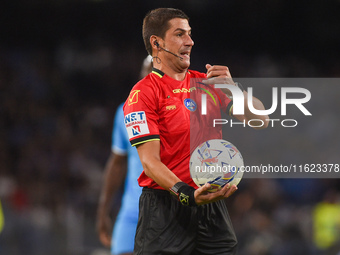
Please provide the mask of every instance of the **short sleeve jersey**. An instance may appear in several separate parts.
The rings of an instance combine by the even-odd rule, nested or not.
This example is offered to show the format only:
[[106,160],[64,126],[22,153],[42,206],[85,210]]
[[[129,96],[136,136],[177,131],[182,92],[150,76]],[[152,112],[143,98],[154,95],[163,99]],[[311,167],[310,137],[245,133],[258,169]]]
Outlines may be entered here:
[[[190,70],[186,74],[186,78],[182,81],[176,80],[168,76],[159,70],[153,69],[152,73],[147,76],[136,84],[132,89],[129,96],[124,105],[125,124],[131,145],[136,146],[143,143],[155,140],[160,140],[160,155],[161,161],[183,181],[193,187],[197,188],[190,176],[189,164],[190,158],[190,153],[201,143],[210,139],[222,139],[222,134],[221,127],[213,127],[213,119],[221,119],[221,110],[230,113],[232,108],[232,102],[220,89],[216,89],[212,86],[203,84],[201,80],[206,78],[206,74]],[[144,170],[138,179],[140,186],[158,189],[162,189],[159,185],[146,175],[145,176]],[[206,94],[207,115],[202,114],[201,104],[202,94]]]
[[139,197],[142,191],[137,182],[138,178],[142,172],[143,168],[139,158],[138,153],[135,147],[131,147],[126,129],[123,120],[124,122],[123,103],[117,108],[115,116],[112,134],[112,150],[115,154],[127,156],[127,170],[124,187],[124,191],[122,199],[121,210],[123,210],[131,215],[138,215],[138,207]]

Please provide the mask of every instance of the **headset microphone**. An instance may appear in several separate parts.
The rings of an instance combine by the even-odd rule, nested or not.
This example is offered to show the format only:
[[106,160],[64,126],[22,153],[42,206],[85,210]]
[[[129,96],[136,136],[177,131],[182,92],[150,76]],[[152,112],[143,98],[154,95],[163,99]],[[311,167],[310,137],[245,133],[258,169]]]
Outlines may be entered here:
[[180,56],[174,53],[169,51],[169,50],[166,49],[161,47],[157,41],[155,41],[154,44],[159,48],[177,57],[181,59],[179,60],[183,60],[183,57]]

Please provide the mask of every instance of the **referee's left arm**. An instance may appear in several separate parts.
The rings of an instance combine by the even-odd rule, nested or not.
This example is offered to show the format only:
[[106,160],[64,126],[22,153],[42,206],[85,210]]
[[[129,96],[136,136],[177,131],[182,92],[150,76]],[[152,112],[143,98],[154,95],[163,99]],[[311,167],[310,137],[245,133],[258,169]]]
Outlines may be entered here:
[[[228,67],[226,66],[214,65],[206,64],[207,72],[207,77],[209,80],[204,82],[211,84],[216,84],[221,83],[232,84],[237,86],[233,80]],[[243,89],[244,103],[244,115],[232,115],[236,118],[241,121],[245,121],[247,123],[252,119],[252,127],[255,129],[262,129],[268,126],[270,120],[268,115],[257,115],[251,112],[248,106],[248,93]],[[263,103],[258,99],[252,96],[252,100],[254,108],[258,110],[265,110]],[[230,91],[227,89],[220,89],[228,96],[230,96]]]

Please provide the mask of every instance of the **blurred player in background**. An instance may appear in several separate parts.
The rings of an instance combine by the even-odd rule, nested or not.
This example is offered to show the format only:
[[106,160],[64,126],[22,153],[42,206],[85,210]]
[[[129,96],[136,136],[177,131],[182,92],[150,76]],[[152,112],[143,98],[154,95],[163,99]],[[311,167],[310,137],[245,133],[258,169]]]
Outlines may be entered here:
[[4,225],[4,217],[1,203],[1,199],[0,202],[0,234],[2,232]]
[[[143,166],[143,173],[138,179],[140,186],[144,187],[140,198],[139,217],[135,240],[134,254],[236,254],[237,240],[223,199],[228,197],[236,191],[237,186],[228,184],[215,193],[208,192],[210,183],[198,188],[190,177],[189,166],[191,143],[191,112],[200,112],[200,105],[193,100],[191,95],[201,95],[200,89],[190,90],[190,82],[192,78],[200,78],[205,80],[206,84],[205,89],[217,94],[221,100],[221,106],[213,103],[211,98],[207,101],[209,118],[213,117],[220,118],[220,109],[232,115],[233,102],[225,93],[230,92],[215,89],[207,84],[226,83],[236,86],[231,77],[228,67],[206,65],[207,73],[202,73],[188,69],[190,65],[190,54],[194,43],[191,37],[191,28],[189,24],[189,18],[180,10],[169,8],[161,8],[149,12],[145,17],[143,23],[143,37],[146,49],[154,59],[152,72],[134,86],[124,106],[125,122],[131,144],[136,147]],[[200,128],[200,122],[196,122],[195,140],[199,144],[210,139],[221,139],[222,133],[221,128],[212,128],[208,129]],[[264,127],[268,125],[268,116],[256,116],[250,112],[248,106],[245,101],[245,114],[234,116],[241,121],[247,121],[251,119],[261,120]],[[261,110],[265,109],[262,102],[253,97],[254,108]],[[243,92],[246,99],[247,92]]]
[[[135,148],[131,147],[124,123],[123,103],[117,109],[114,120],[114,124],[112,136],[112,152],[105,166],[104,183],[101,193],[97,213],[97,229],[100,240],[106,247],[111,247],[111,253],[115,255],[122,254],[132,254],[134,245],[134,239],[138,218],[138,203],[141,192],[141,187],[139,187],[137,180],[142,171],[142,166]],[[121,207],[116,219],[111,239],[112,222],[110,216],[113,200],[119,189],[123,183],[125,177],[124,191],[121,204]],[[140,78],[144,77],[150,72],[152,67],[151,56],[148,56],[143,63]]]

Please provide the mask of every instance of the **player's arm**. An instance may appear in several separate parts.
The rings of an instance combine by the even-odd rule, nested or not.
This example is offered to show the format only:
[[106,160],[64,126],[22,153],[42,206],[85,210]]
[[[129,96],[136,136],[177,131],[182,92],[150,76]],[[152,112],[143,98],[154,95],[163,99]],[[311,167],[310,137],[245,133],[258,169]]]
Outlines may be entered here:
[[112,152],[109,157],[105,166],[103,181],[104,184],[101,191],[97,212],[96,226],[99,236],[99,238],[102,244],[107,247],[110,247],[111,241],[112,227],[113,225],[110,216],[109,216],[113,198],[117,191],[120,187],[125,177],[127,169],[126,167],[127,155],[122,155],[116,154]]
[[[237,86],[233,80],[228,67],[226,66],[222,66],[216,65],[212,66],[209,64],[206,65],[207,71],[207,78],[211,80],[206,83],[214,84],[223,83],[227,84],[231,84]],[[248,93],[245,91],[243,91],[244,99],[244,115],[234,115],[238,120],[247,122],[252,119],[252,125],[254,129],[262,129],[268,127],[269,119],[268,115],[258,115],[254,114],[249,110],[248,103]],[[258,110],[265,110],[263,103],[257,98],[253,96],[252,100],[254,108]],[[220,89],[229,96],[231,95],[230,91],[227,89]]]
[[[160,140],[155,140],[144,143],[137,146],[137,150],[144,169],[145,174],[149,177],[153,179],[156,183],[166,190],[169,190],[173,188],[175,184],[182,182],[169,168],[161,162],[160,155]],[[196,190],[188,185],[186,185],[186,191],[188,196],[193,195],[194,200],[197,205],[205,204],[217,201],[228,197],[238,189],[234,184],[231,188],[229,184],[223,187],[221,190],[214,193],[208,192],[210,188],[210,184],[206,184]],[[188,193],[192,192],[192,194]]]
[[166,190],[168,190],[176,183],[181,181],[174,173],[167,168],[167,166],[162,163],[160,157],[160,140],[154,140],[137,145],[137,149],[145,174],[156,182],[160,186]]

